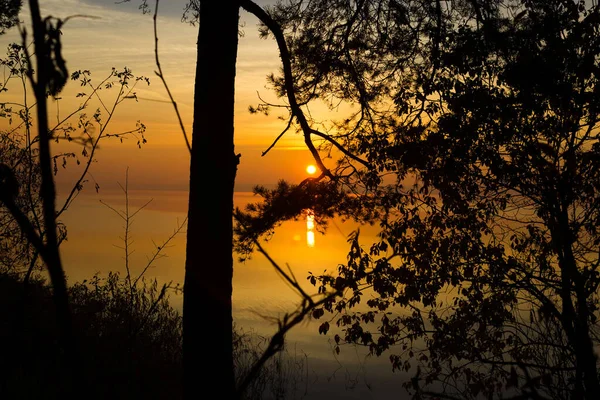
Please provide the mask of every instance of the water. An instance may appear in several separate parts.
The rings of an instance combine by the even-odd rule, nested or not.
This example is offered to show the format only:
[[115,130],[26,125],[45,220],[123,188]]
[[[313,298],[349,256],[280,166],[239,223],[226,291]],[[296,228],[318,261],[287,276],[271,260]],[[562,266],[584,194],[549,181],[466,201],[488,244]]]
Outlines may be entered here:
[[[307,321],[293,329],[288,337],[288,349],[308,361],[309,399],[342,398],[376,399],[393,397],[405,398],[401,384],[407,377],[392,373],[387,357],[369,358],[364,349],[345,346],[339,356],[334,354],[331,342],[334,333],[325,336],[317,334],[320,321]],[[124,220],[105,204],[117,210],[125,210],[123,193],[103,191],[99,194],[82,194],[62,218],[68,229],[68,239],[62,247],[62,256],[70,283],[90,278],[95,273],[106,274],[110,271],[119,271],[125,275]],[[357,226],[349,222],[332,221],[325,235],[316,231],[309,214],[308,219],[286,222],[264,246],[269,255],[284,269],[288,265],[306,292],[315,294],[315,290],[306,279],[309,272],[320,274],[326,271],[334,272],[338,264],[345,261],[348,247],[347,237]],[[300,298],[278,274],[262,254],[257,254],[245,262],[234,261],[233,302],[235,324],[247,331],[252,331],[260,335],[268,336],[277,329],[273,319],[295,310]],[[131,214],[152,199],[133,219],[130,225],[129,263],[132,276],[141,273],[154,253],[185,219],[187,208],[187,193],[183,191],[135,191],[129,190],[129,205]],[[161,251],[162,256],[146,272],[147,277],[156,279],[161,283],[183,284],[185,253],[185,228]],[[249,202],[257,200],[250,192],[237,192],[234,201],[236,205],[242,207]],[[361,235],[366,244],[374,240],[375,229],[361,226]],[[181,311],[182,297],[172,294],[171,299],[173,305]]]

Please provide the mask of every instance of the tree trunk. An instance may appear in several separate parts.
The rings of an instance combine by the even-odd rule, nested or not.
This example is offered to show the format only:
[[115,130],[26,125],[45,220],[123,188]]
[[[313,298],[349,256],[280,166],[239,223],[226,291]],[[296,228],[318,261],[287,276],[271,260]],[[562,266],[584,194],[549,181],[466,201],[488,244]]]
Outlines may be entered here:
[[194,116],[192,140],[185,281],[184,286],[183,327],[184,399],[196,398],[215,385],[219,386],[219,398],[233,399],[235,391],[232,349],[232,280],[233,274],[232,231],[233,191],[238,159],[234,152],[234,97],[235,75],[238,35],[239,0],[201,0],[200,5],[200,15],[194,102]]
[[[63,382],[56,382],[57,385],[63,385],[60,391],[67,397],[79,391],[79,387],[85,386],[83,380],[85,378],[79,357],[76,340],[73,331],[66,278],[60,256],[57,233],[55,200],[56,196],[51,156],[49,131],[47,119],[46,87],[50,79],[50,67],[46,58],[40,55],[50,51],[45,41],[46,29],[40,13],[39,5],[37,0],[30,0],[29,4],[32,20],[36,66],[35,83],[30,75],[37,104],[37,119],[39,138],[39,156],[41,179],[40,193],[43,209],[44,233],[38,238],[46,240],[44,244],[41,239],[36,248],[42,255],[49,274],[56,312],[56,317],[60,338],[60,343],[65,353],[66,358],[65,362],[68,373]],[[23,223],[18,223],[21,227],[30,224],[30,220],[22,219]],[[30,240],[36,235],[33,231],[29,236]]]
[[[600,399],[600,382],[598,376],[597,359],[589,329],[589,309],[587,305],[587,297],[585,293],[585,283],[577,267],[577,263],[572,246],[575,241],[569,224],[568,207],[555,207],[557,218],[555,222],[549,224],[553,243],[558,259],[561,276],[562,321],[563,327],[575,353],[576,374],[577,378],[573,395],[577,398],[583,398],[587,400]],[[575,308],[573,299],[574,294],[577,301]]]

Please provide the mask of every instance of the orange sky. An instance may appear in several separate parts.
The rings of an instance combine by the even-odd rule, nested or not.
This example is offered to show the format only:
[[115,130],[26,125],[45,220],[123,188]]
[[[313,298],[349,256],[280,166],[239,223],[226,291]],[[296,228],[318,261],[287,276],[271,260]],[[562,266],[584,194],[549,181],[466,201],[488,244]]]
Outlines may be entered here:
[[[105,141],[98,152],[91,173],[101,186],[120,180],[129,166],[131,186],[148,189],[187,189],[189,158],[172,106],[160,81],[154,74],[154,43],[152,17],[138,11],[139,0],[132,0],[130,4],[115,5],[113,0],[50,0],[42,2],[42,14],[63,18],[75,14],[89,16],[94,18],[77,17],[70,20],[63,28],[63,54],[70,72],[81,69],[91,70],[93,79],[99,80],[108,74],[113,66],[121,70],[125,65],[136,74],[150,77],[152,85],[138,84],[135,90],[140,101],[128,100],[120,105],[108,129],[110,133],[131,129],[139,119],[147,126],[146,136],[148,143],[140,150],[132,139],[120,145],[117,141]],[[241,11],[241,32],[237,65],[235,138],[237,152],[242,154],[237,181],[237,190],[248,190],[255,184],[271,184],[282,178],[297,182],[307,176],[305,168],[311,161],[311,156],[304,148],[302,136],[290,131],[280,142],[279,147],[262,158],[261,154],[286,125],[275,113],[269,117],[249,114],[248,106],[258,104],[257,92],[270,101],[276,101],[275,97],[266,87],[266,75],[279,69],[278,53],[274,40],[259,40],[255,18]],[[187,129],[190,135],[193,113],[193,88],[196,52],[195,48],[197,28],[181,22],[181,13],[185,0],[164,0],[160,3],[159,32],[159,49],[163,71],[182,114]],[[61,95],[59,106],[61,117],[82,102],[75,94],[82,91],[77,82],[69,82]],[[9,92],[1,94],[0,101],[18,101],[23,97],[18,85],[11,85]],[[78,170],[74,164],[56,178],[60,186],[67,186]],[[8,43],[20,40],[16,28],[0,37],[0,48],[4,49]],[[7,122],[0,119],[0,129],[7,129]],[[27,23],[27,8],[23,7],[22,17]],[[87,109],[88,114],[92,114],[98,103]],[[55,112],[49,116],[51,122],[57,120]],[[50,110],[56,110],[58,105],[50,103]],[[110,103],[110,95],[103,100]],[[81,151],[76,147],[70,147],[74,151]]]

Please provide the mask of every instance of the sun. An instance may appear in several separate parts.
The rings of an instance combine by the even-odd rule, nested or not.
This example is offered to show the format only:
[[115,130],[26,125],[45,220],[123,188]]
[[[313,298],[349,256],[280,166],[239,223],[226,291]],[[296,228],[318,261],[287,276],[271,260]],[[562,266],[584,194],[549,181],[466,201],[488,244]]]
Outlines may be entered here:
[[317,167],[314,165],[308,165],[306,168],[306,172],[311,175],[315,174],[317,170]]

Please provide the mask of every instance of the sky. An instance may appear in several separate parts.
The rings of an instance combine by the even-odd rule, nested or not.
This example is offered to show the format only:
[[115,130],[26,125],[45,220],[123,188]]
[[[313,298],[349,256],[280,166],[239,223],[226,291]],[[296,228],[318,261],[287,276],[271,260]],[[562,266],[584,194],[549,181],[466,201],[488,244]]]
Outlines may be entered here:
[[[99,183],[101,188],[124,176],[128,167],[130,184],[133,188],[150,189],[186,190],[188,183],[189,155],[172,106],[161,82],[155,75],[154,44],[152,15],[143,15],[139,9],[140,0],[119,4],[114,0],[49,0],[41,2],[42,15],[51,15],[62,19],[72,16],[62,29],[63,54],[69,71],[91,70],[93,80],[98,81],[110,73],[112,67],[119,69],[130,68],[134,74],[150,77],[151,85],[138,84],[135,89],[138,101],[131,99],[120,104],[106,133],[114,133],[131,129],[139,119],[148,127],[145,136],[148,143],[139,150],[135,140],[127,140],[122,144],[115,140],[102,142],[92,167],[90,179]],[[269,73],[279,71],[280,61],[274,39],[259,39],[256,19],[241,9],[240,18],[240,37],[237,66],[235,120],[235,138],[236,152],[242,154],[235,190],[247,191],[257,184],[272,184],[283,178],[297,183],[306,176],[306,166],[311,163],[311,156],[304,146],[302,136],[294,132],[287,133],[275,149],[262,158],[261,154],[279,134],[286,125],[275,113],[269,116],[249,114],[248,107],[259,103],[258,95],[270,101],[278,100],[268,88],[266,77]],[[166,79],[180,110],[189,136],[193,119],[193,91],[196,56],[197,27],[180,21],[186,0],[164,0],[159,3],[158,33],[160,62]],[[51,122],[77,107],[82,101],[74,96],[81,90],[77,82],[69,82],[61,94],[58,104],[51,101],[49,105]],[[80,170],[72,163],[56,177],[60,188],[67,188]],[[0,49],[5,49],[10,42],[21,42],[18,30],[13,28],[0,38]],[[22,90],[15,84],[1,97],[0,101],[16,101],[22,98]],[[28,10],[25,4],[20,18],[26,27]],[[93,105],[86,110],[90,115],[98,105]],[[66,147],[78,154],[82,148]],[[7,128],[6,121],[0,121],[0,129]],[[104,94],[104,101],[109,104],[111,97]],[[273,0],[262,0],[260,4],[265,5]]]
[[[69,71],[90,70],[96,83],[115,68],[129,67],[135,74],[151,77],[150,87],[142,84],[134,88],[139,101],[127,100],[119,106],[107,133],[114,133],[129,129],[140,119],[147,127],[147,144],[138,150],[135,140],[103,141],[91,169],[90,181],[83,194],[61,218],[68,228],[68,239],[60,248],[70,283],[88,278],[96,271],[117,270],[122,264],[119,236],[123,234],[120,220],[106,207],[98,203],[99,198],[120,210],[123,197],[116,182],[124,183],[127,168],[132,207],[137,207],[150,199],[154,200],[137,220],[132,234],[135,238],[135,253],[132,257],[132,265],[143,267],[145,258],[185,215],[189,174],[189,154],[164,87],[155,75],[154,44],[152,15],[144,15],[138,10],[139,0],[124,4],[115,4],[115,0],[43,0],[41,14],[64,18],[75,15],[62,29],[63,54]],[[287,124],[276,116],[251,115],[247,108],[258,103],[258,95],[270,101],[278,100],[266,86],[268,73],[277,72],[280,64],[275,41],[259,39],[256,19],[241,10],[241,33],[237,63],[235,122],[235,147],[241,157],[236,184],[236,199],[245,198],[247,203],[256,199],[245,193],[257,184],[273,184],[282,178],[296,183],[307,177],[306,168],[312,161],[300,135],[290,131],[266,157],[260,157]],[[165,77],[181,111],[188,133],[193,121],[193,93],[196,52],[197,28],[180,21],[185,0],[161,0],[158,25],[160,59]],[[246,326],[270,332],[274,327],[258,315],[292,310],[298,299],[260,256],[245,263],[236,263],[234,299],[236,318]],[[351,229],[340,225],[328,239],[318,234],[315,243],[309,244],[306,221],[293,221],[281,229],[268,248],[272,256],[294,268],[298,277],[336,266],[346,255],[346,237]],[[349,358],[349,366],[342,366],[332,352],[326,338],[316,335],[316,323],[298,327],[290,337],[291,342],[301,343],[303,353],[320,360],[311,362],[310,369],[324,375],[328,380],[312,381],[312,392],[326,399],[343,392],[346,398],[375,399],[379,393],[362,385],[355,391],[345,391],[348,371],[360,378],[365,374],[362,356],[352,350],[342,355]],[[168,250],[168,257],[155,265],[148,274],[162,282],[183,282],[185,236],[179,234]],[[77,82],[69,82],[57,102],[49,102],[51,124],[78,106],[82,100],[74,96],[82,90]],[[401,381],[390,378],[392,373],[386,358],[380,358],[369,364],[369,382],[399,394]],[[80,169],[71,161],[66,169],[59,168],[57,179],[60,199],[72,185]],[[8,92],[0,93],[0,102],[22,101],[23,93],[17,82],[12,82]],[[0,51],[12,42],[21,42],[18,31],[13,29],[0,38]],[[80,154],[82,146],[72,144],[59,149]],[[93,180],[100,184],[100,194],[94,194]],[[6,120],[0,119],[0,129],[10,129]],[[27,6],[21,13],[27,27]],[[97,103],[86,111],[92,115]],[[109,94],[104,100],[108,104],[111,98]]]

